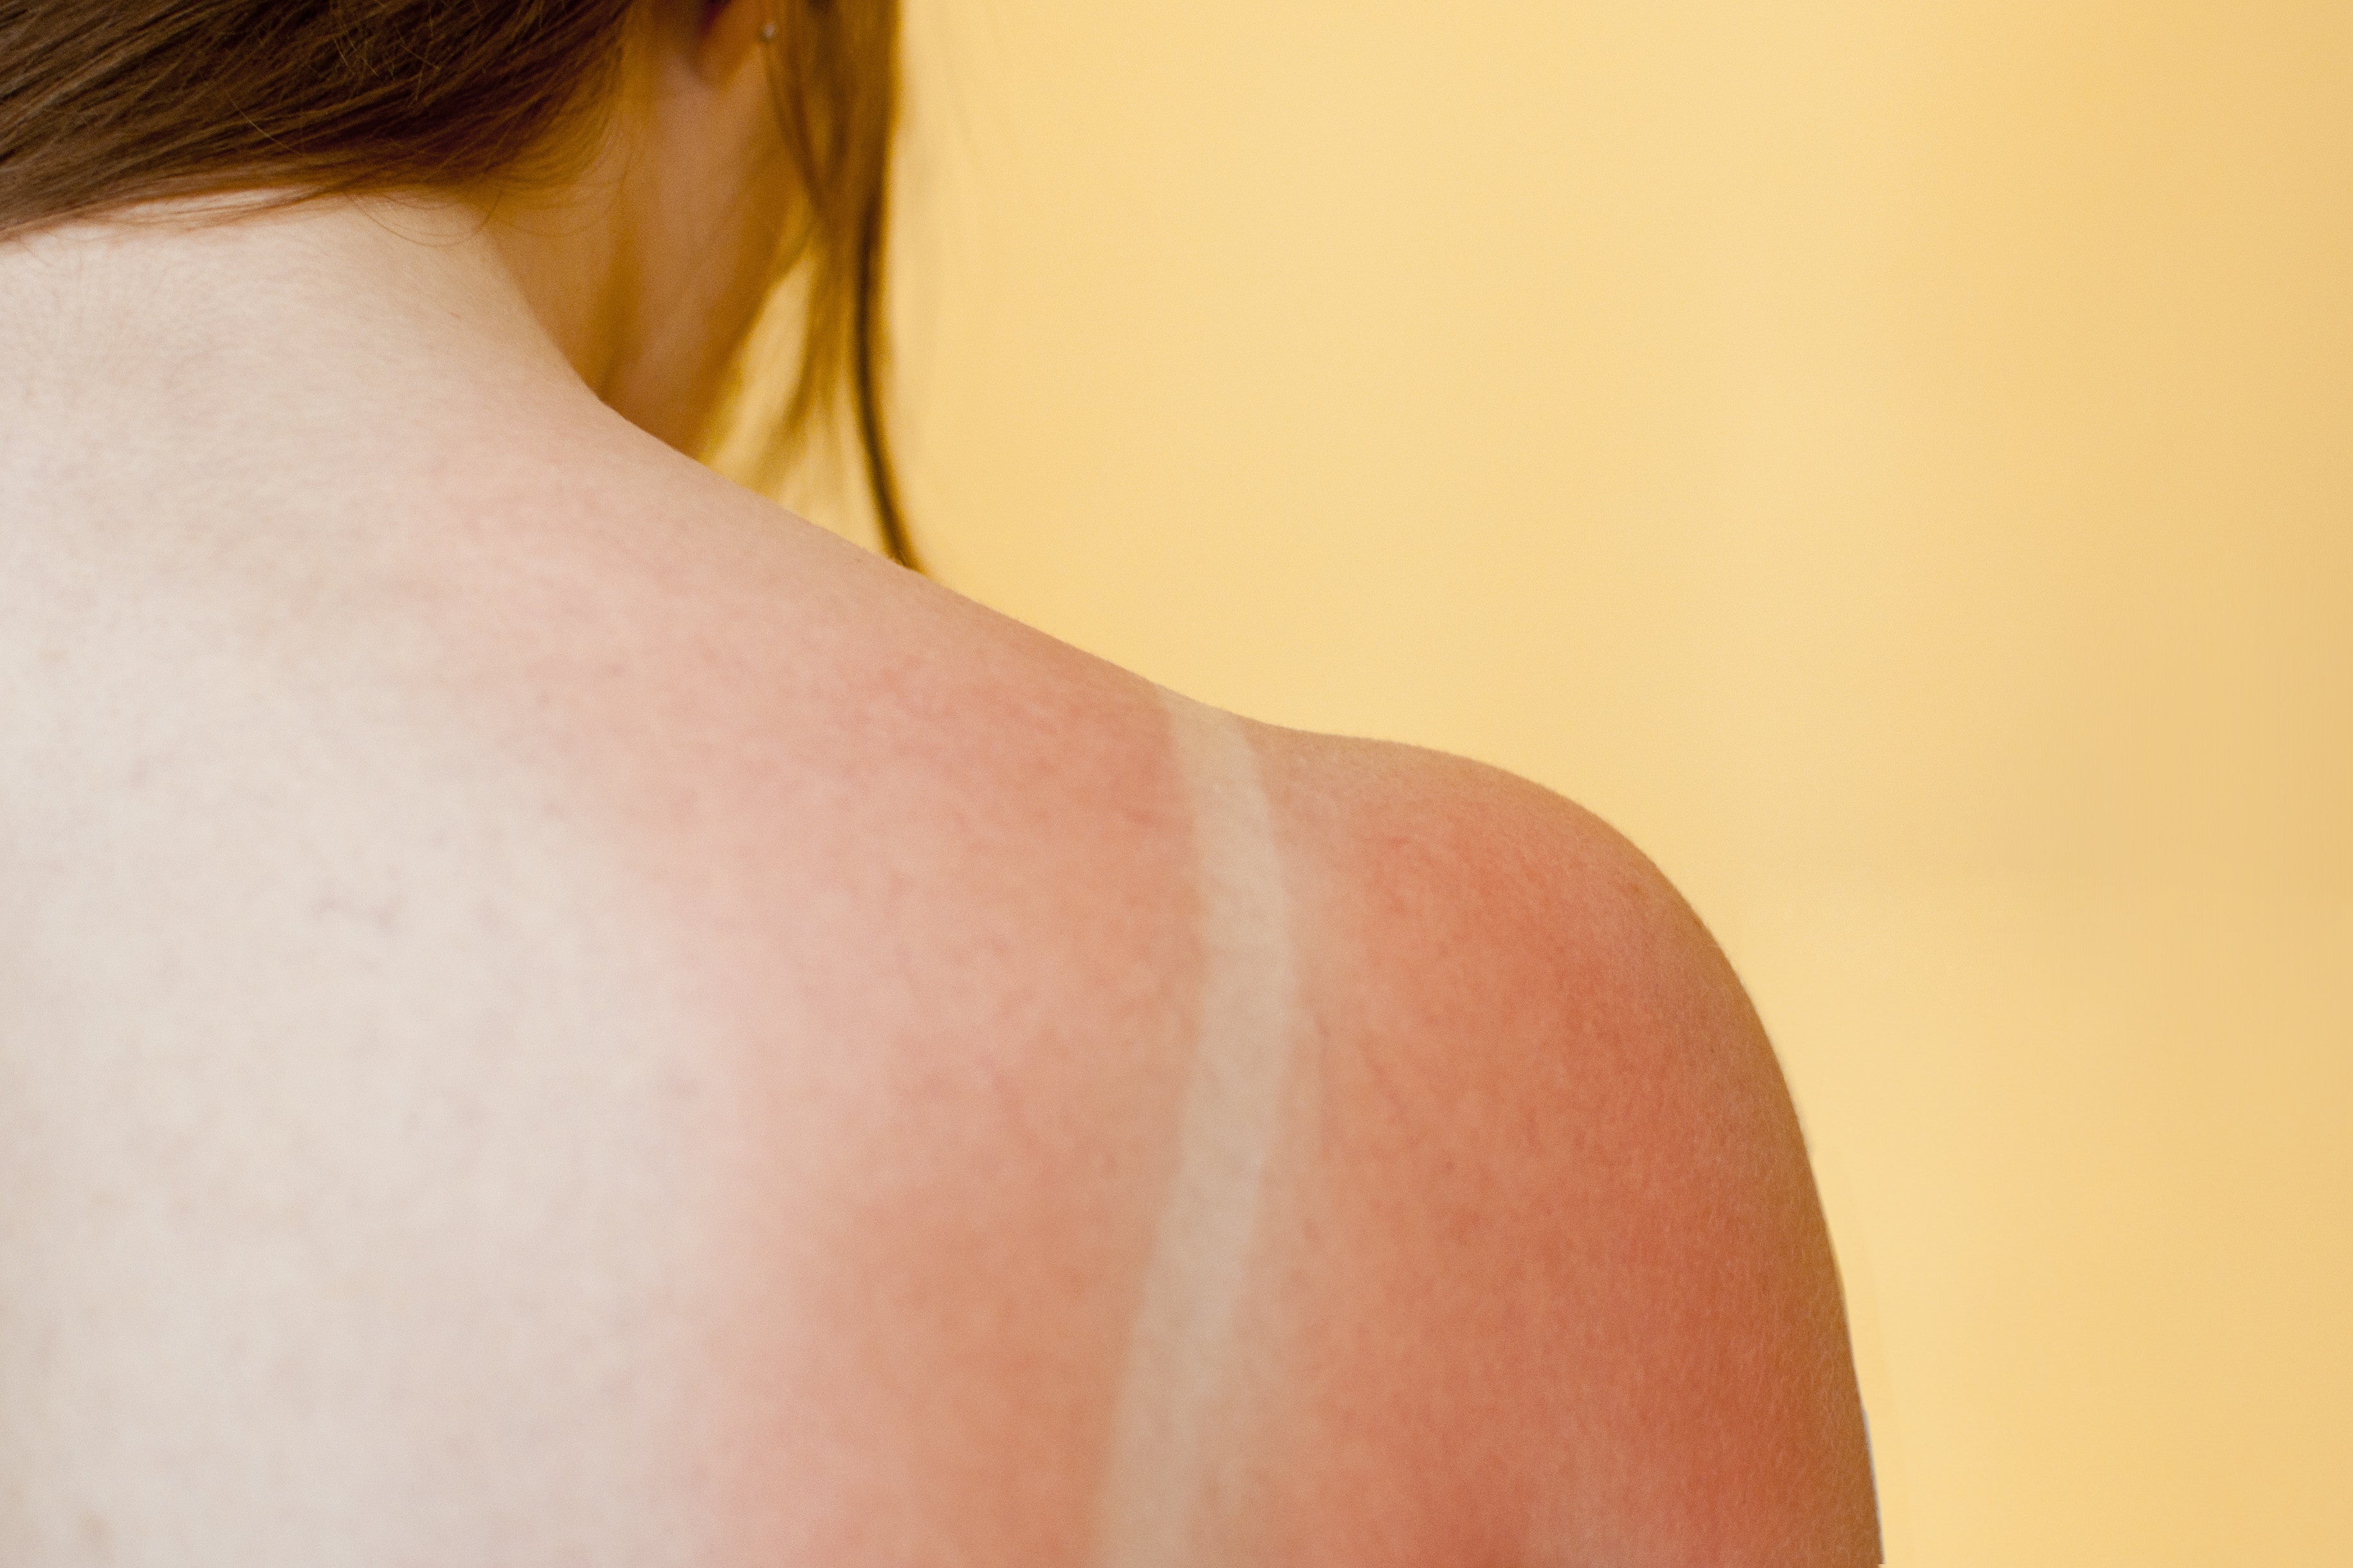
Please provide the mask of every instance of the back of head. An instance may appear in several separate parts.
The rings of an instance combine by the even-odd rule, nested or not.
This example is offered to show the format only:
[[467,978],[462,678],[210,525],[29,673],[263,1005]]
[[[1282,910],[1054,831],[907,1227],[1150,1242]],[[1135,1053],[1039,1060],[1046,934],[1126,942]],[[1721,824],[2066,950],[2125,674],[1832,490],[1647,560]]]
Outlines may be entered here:
[[[0,241],[78,219],[130,217],[147,202],[250,193],[261,205],[414,189],[497,193],[563,181],[585,163],[617,88],[621,62],[650,0],[0,0]],[[774,275],[810,268],[806,347],[793,395],[776,436],[779,451],[796,444],[848,379],[887,542],[907,563],[880,406],[888,175],[897,100],[898,0],[733,0],[776,5],[767,68],[807,222],[776,256]]]

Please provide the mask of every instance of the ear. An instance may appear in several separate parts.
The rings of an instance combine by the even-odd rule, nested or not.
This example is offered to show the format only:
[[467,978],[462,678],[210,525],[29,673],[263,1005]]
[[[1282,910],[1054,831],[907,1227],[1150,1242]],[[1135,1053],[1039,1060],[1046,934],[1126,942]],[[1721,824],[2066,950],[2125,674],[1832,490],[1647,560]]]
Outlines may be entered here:
[[700,0],[701,28],[693,59],[697,77],[715,87],[733,79],[764,45],[763,29],[773,25],[779,0]]

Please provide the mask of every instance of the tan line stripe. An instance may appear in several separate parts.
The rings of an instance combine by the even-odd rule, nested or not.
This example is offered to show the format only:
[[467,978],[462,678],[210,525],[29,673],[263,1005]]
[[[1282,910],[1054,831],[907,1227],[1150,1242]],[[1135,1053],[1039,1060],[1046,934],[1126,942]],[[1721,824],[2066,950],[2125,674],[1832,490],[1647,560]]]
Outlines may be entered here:
[[1234,1329],[1292,1055],[1296,994],[1289,912],[1269,803],[1248,735],[1233,717],[1164,689],[1180,766],[1192,799],[1204,967],[1198,1041],[1179,1117],[1176,1165],[1160,1215],[1116,1407],[1110,1463],[1099,1512],[1098,1561],[1108,1568],[1175,1568],[1194,1562],[1193,1535],[1216,1468],[1231,1458],[1207,1426],[1235,1355]]

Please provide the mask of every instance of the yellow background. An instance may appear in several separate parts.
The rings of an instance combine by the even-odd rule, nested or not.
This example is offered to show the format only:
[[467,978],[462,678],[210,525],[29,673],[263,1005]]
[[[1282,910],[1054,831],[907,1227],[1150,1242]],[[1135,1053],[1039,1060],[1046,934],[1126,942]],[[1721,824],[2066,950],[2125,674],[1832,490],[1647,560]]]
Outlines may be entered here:
[[[1773,1032],[1808,1133],[1847,1286],[1891,1562],[1912,1568],[2353,1563],[2353,6],[2343,2],[1723,3],[908,0],[909,113],[899,184],[897,426],[914,536],[948,585],[1185,692],[1287,725],[1406,739],[1504,764],[1599,811],[1660,862],[1716,932]],[[838,475],[807,468],[783,499],[854,537],[871,525]]]

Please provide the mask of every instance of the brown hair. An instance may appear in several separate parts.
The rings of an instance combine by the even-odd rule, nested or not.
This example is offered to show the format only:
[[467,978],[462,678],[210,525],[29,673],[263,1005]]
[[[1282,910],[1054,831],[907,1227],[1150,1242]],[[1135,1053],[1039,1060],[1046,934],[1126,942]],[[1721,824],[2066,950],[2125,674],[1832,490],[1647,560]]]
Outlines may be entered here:
[[[570,132],[607,90],[635,0],[0,0],[0,238],[165,197],[296,187],[287,201],[406,189],[528,184],[561,176],[581,147]],[[809,229],[777,268],[810,267],[803,355],[775,446],[789,449],[832,405],[847,372],[870,485],[891,555],[912,568],[881,409],[888,178],[898,100],[899,0],[776,0],[779,31],[768,61],[785,142],[809,209]]]

